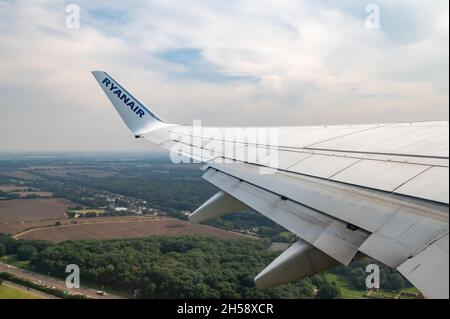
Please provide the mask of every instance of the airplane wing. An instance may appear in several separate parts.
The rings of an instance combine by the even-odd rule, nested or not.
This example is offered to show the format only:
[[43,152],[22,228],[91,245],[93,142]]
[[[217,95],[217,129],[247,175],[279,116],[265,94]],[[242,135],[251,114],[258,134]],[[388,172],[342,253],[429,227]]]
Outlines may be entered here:
[[94,76],[126,124],[136,137],[143,138],[169,151],[173,161],[189,160],[203,163],[204,178],[221,190],[189,216],[192,222],[200,222],[250,207],[297,235],[299,240],[264,269],[255,279],[256,286],[263,288],[271,287],[318,273],[339,265],[347,265],[357,257],[369,256],[399,271],[428,298],[449,298],[449,122],[443,121],[359,125],[240,128],[208,127],[181,125],[167,123],[129,93],[104,71],[93,71]]

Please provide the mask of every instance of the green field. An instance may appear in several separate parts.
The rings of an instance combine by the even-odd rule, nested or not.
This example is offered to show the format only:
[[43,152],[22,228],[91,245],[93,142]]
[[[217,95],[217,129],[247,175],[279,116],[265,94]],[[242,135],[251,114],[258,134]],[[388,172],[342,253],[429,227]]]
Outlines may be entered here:
[[79,210],[70,210],[76,213],[82,214],[91,213],[102,214],[106,212],[102,209],[83,209]]
[[367,292],[366,290],[359,290],[355,289],[349,285],[345,279],[340,276],[331,273],[327,273],[325,276],[328,282],[335,283],[340,290],[342,299],[362,299],[363,297]]
[[5,286],[3,283],[1,286],[0,284],[0,299],[41,299],[41,298],[33,294],[26,291],[21,290],[14,288]]
[[87,214],[95,214],[98,216],[104,214],[106,211],[102,209],[82,209],[78,210],[70,210],[67,212],[71,213],[76,214],[82,217]]
[[1,257],[0,256],[0,261],[7,264],[12,265],[19,268],[26,269],[29,263],[29,261],[19,261],[16,256],[17,255],[9,255]]
[[[330,273],[325,274],[327,281],[336,283],[340,290],[342,299],[362,299],[367,294],[368,290],[358,290],[354,288],[341,276]],[[401,299],[417,299],[413,296],[407,296],[399,295],[399,293],[394,291],[386,291],[381,289],[378,291],[373,291],[369,294],[373,298],[388,299],[394,299],[397,295]],[[418,293],[417,289],[413,287],[409,288],[404,288],[403,291],[408,292],[414,293]]]

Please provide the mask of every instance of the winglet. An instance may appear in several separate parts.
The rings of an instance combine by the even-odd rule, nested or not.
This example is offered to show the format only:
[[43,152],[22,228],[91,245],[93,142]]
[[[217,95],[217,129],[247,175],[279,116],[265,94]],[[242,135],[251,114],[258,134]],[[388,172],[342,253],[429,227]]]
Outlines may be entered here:
[[99,84],[107,96],[118,112],[125,123],[135,136],[137,137],[150,131],[170,125],[164,121],[156,114],[132,95],[110,76],[106,72],[100,71],[93,71],[92,73]]

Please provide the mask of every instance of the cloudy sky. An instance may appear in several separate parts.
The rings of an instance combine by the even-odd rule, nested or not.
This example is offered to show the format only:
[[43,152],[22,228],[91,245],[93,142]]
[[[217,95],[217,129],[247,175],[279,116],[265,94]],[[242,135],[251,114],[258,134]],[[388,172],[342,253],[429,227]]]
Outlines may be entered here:
[[[447,0],[396,0],[368,1],[360,0],[260,1],[233,0],[121,1],[42,1],[0,1],[0,151],[15,150],[70,150],[93,151],[120,150],[152,150],[149,144],[133,138],[91,75],[90,70],[106,71],[169,122],[191,123],[195,119],[201,119],[204,125],[281,125],[362,123],[440,119],[449,119],[449,4]],[[72,3],[78,4],[80,11],[80,28],[68,28],[66,7]],[[379,28],[367,27],[367,7],[372,3],[379,8]]]

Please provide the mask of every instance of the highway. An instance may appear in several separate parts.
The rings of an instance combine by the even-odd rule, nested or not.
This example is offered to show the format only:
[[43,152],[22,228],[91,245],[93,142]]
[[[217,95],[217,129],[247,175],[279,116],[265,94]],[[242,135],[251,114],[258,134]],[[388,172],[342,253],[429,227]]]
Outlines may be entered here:
[[[97,294],[97,290],[81,286],[79,289],[75,288],[70,289],[65,286],[65,281],[55,278],[32,272],[10,265],[0,262],[0,272],[4,272],[9,273],[21,278],[26,279],[34,283],[49,287],[54,287],[60,290],[65,291],[69,291],[73,294],[80,294],[92,299],[121,299],[122,297],[114,295],[108,293],[104,296]],[[82,276],[81,281],[82,283]]]

